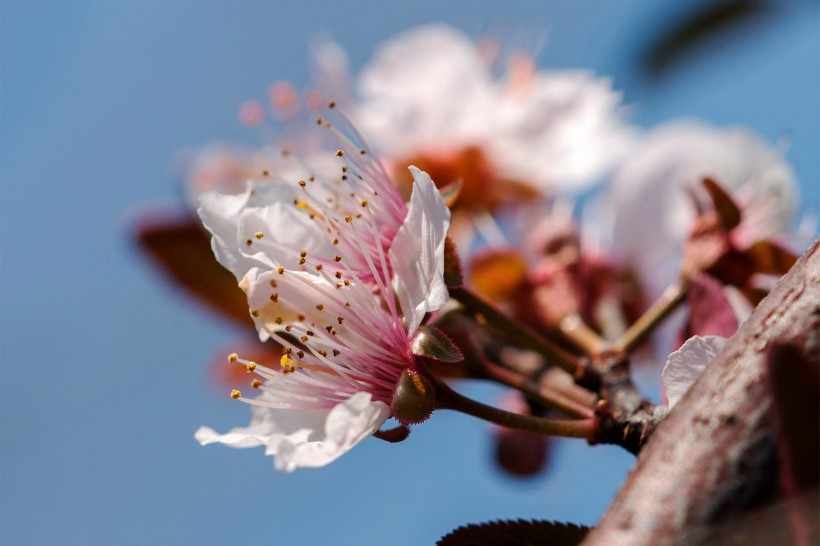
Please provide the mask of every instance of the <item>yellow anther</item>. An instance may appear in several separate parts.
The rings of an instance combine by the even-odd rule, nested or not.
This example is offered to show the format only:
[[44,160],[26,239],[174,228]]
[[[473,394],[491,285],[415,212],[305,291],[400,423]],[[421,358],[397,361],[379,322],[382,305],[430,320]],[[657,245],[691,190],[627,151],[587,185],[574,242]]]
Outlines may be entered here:
[[340,149],[341,150],[337,150],[335,154],[338,157],[342,157],[344,155],[344,151]]
[[314,182],[315,180],[315,176],[310,174],[309,179],[310,182]]
[[353,218],[349,215],[347,216],[345,216],[345,222],[348,223],[352,222]]
[[250,238],[246,240],[246,244],[247,246],[251,246],[253,241]]
[[303,335],[303,336],[300,337],[300,340],[303,342],[307,342],[309,338],[308,337]]
[[261,387],[262,383],[260,380],[255,378],[255,379],[252,380],[251,385],[253,388],[257,389]]
[[230,397],[233,399],[237,399],[241,397],[241,393],[239,390],[235,389],[233,389],[230,394]]
[[337,279],[341,279],[343,275],[341,271],[337,271],[335,274],[335,276]]
[[270,296],[269,299],[274,302],[278,302],[278,299],[279,297],[277,292],[273,292]]
[[304,358],[305,354],[303,351],[299,350],[298,352],[297,350],[297,355],[300,359]]
[[320,356],[325,357],[327,357],[327,352],[323,350],[320,349],[316,351]]
[[338,356],[340,353],[340,351],[336,349],[332,349],[334,350],[332,351],[334,356]]
[[252,372],[256,369],[257,365],[255,362],[250,361],[250,362],[247,363],[246,368],[247,372]]
[[328,102],[328,108],[331,109],[335,108],[336,104],[334,100],[333,102],[332,100]]
[[344,285],[347,286],[351,285],[350,284],[350,281],[347,279],[344,280]]
[[335,255],[333,259],[334,262],[340,262],[342,259],[343,258],[339,255]]
[[299,265],[304,265],[306,261],[305,258],[300,258],[298,262]]
[[321,271],[323,269],[323,265],[321,264],[317,264],[315,267],[315,268],[317,271]]
[[301,250],[303,251],[300,251],[300,257],[306,257],[307,253],[305,250]]
[[281,325],[283,322],[283,321],[282,317],[276,317],[274,320],[274,321],[277,325]]
[[304,180],[300,180],[298,183],[301,187],[305,187],[306,186],[306,182]]
[[357,219],[362,217],[362,214],[360,213],[356,213],[355,215],[355,219],[356,217]]
[[308,207],[308,202],[305,200],[294,200],[295,205],[296,203],[297,208],[304,209]]
[[322,125],[324,122],[323,118],[322,117],[318,117],[316,120],[316,124],[318,125]]
[[285,269],[283,266],[279,266],[277,269],[277,273],[281,275],[284,273]]
[[333,238],[331,241],[331,244],[336,245],[338,244],[339,240],[337,238]]
[[363,207],[367,207],[368,203],[368,201],[366,200],[362,200],[361,202],[361,206]]
[[337,321],[340,326],[343,322],[344,320],[344,317],[340,317],[342,316],[338,317],[337,316]]
[[238,359],[238,354],[236,353],[231,353],[228,357],[228,361],[231,362],[236,362]]
[[250,312],[253,317],[259,317],[260,315],[259,311],[257,310],[251,310]]
[[321,311],[321,310],[325,309],[324,308],[323,304],[317,304],[316,307],[316,309]]
[[257,239],[262,239],[263,237],[263,232],[259,231],[255,233],[256,240]]
[[277,286],[277,282],[274,280],[270,280],[270,283],[269,283],[272,288],[276,288]]
[[293,359],[287,354],[283,354],[280,360],[280,366],[284,368],[289,367],[294,367],[297,362]]
[[348,167],[343,165],[341,169],[343,173],[347,173],[348,171]]

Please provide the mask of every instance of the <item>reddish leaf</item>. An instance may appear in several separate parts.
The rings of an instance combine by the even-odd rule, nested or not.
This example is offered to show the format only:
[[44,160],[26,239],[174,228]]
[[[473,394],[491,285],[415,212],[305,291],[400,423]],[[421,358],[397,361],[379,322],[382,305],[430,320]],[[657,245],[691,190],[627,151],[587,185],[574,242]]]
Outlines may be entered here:
[[758,273],[782,276],[797,262],[797,256],[789,251],[770,241],[758,241],[746,250],[746,255],[750,257],[753,263],[754,271]]
[[709,194],[722,225],[727,231],[737,227],[741,221],[741,211],[728,192],[721,187],[717,182],[709,178],[704,178],[702,182]]
[[691,279],[687,296],[690,312],[689,322],[687,328],[687,338],[696,335],[701,336],[716,335],[726,337],[732,337],[739,325],[734,311],[723,291],[723,286],[715,279],[705,274],[700,274]]
[[152,260],[155,265],[171,280],[224,317],[230,318],[243,326],[253,326],[249,316],[246,296],[238,287],[235,277],[217,262],[210,247],[210,237],[200,226],[199,222],[191,217],[181,220],[161,220],[143,223],[137,228],[136,241],[141,248]]
[[523,257],[516,250],[496,250],[476,255],[473,259],[470,266],[469,279],[471,285],[478,293],[491,300],[500,301],[511,299],[526,281],[527,267]]

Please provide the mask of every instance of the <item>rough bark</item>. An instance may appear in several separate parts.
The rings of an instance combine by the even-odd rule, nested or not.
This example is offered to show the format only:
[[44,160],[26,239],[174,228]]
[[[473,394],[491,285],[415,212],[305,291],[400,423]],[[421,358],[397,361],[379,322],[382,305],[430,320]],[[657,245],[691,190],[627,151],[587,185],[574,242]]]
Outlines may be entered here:
[[773,398],[767,379],[767,364],[773,347],[788,344],[807,356],[816,367],[820,356],[820,250],[816,242],[746,321],[687,394],[661,423],[640,453],[635,467],[599,524],[584,541],[583,545],[652,545],[697,544],[700,540],[697,531],[718,525],[747,510],[771,502],[779,492],[777,449],[772,413]]

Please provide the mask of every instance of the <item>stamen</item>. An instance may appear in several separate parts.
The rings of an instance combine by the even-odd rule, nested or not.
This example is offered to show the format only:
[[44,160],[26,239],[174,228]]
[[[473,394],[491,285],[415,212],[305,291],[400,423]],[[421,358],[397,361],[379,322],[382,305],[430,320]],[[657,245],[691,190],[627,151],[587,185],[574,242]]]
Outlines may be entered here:
[[235,389],[233,389],[230,393],[230,397],[233,399],[237,399],[241,397],[241,393],[239,390]]

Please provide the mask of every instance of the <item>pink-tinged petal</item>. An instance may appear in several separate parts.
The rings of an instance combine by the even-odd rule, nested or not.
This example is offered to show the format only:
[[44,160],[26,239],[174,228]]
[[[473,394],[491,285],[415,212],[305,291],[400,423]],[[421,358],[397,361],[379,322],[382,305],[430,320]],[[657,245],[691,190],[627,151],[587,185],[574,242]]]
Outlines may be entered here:
[[[325,466],[339,457],[376,431],[390,417],[390,408],[382,402],[372,400],[369,393],[359,392],[329,410],[303,410],[311,413],[313,427],[302,427],[287,435],[271,437],[265,454],[276,456],[275,464],[277,469],[289,472],[301,467],[318,467]],[[289,411],[287,424],[293,428],[293,412]],[[315,426],[321,414],[324,418],[321,428]]]
[[393,286],[405,318],[408,333],[412,334],[421,322],[425,313],[439,309],[448,300],[448,292],[444,280],[444,250],[445,240],[450,221],[450,213],[434,183],[428,175],[411,165],[410,169],[414,179],[414,186],[408,213],[404,222],[397,232],[390,249],[389,256],[394,272]]
[[694,336],[685,342],[681,348],[669,355],[667,362],[662,373],[662,380],[666,390],[666,396],[670,407],[674,406],[685,394],[707,366],[727,343],[728,339],[718,336]]

